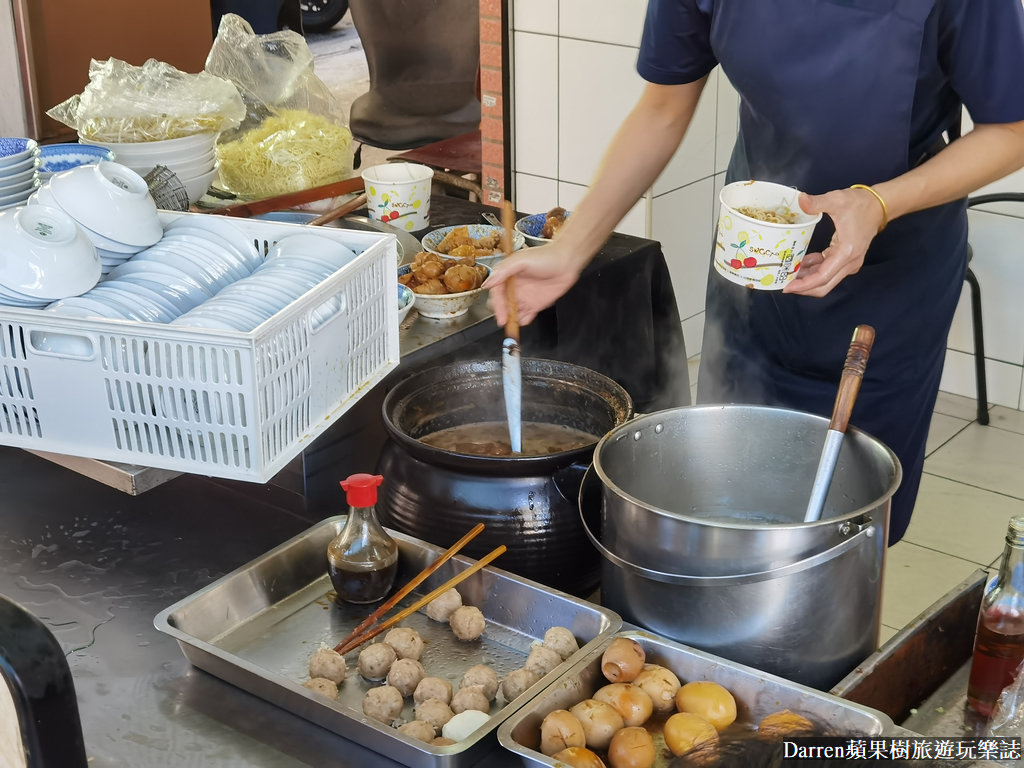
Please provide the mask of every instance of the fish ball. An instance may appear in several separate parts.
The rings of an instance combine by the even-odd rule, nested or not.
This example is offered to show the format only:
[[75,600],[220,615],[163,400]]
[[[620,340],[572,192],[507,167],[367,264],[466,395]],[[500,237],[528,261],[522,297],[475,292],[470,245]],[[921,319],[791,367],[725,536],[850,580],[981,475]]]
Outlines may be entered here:
[[362,702],[362,711],[366,716],[387,724],[398,718],[402,711],[404,704],[403,696],[399,690],[389,685],[372,688],[364,695]]
[[491,668],[482,664],[471,666],[464,674],[459,685],[460,689],[475,686],[480,686],[489,700],[493,700],[497,692],[499,684],[499,680],[496,672]]
[[430,744],[434,746],[449,746],[453,745],[457,743],[454,739],[443,736],[439,736],[431,740]]
[[675,696],[681,686],[679,679],[673,672],[665,667],[654,664],[645,664],[642,670],[632,682],[649,695],[653,703],[654,712],[658,714],[666,714],[675,711]]
[[603,674],[611,683],[622,682],[631,682],[642,671],[645,660],[645,652],[641,644],[630,638],[620,637],[613,640],[602,655],[601,668]]
[[442,730],[442,736],[458,742],[468,737],[484,724],[490,720],[490,714],[474,709],[470,709],[457,714],[445,724]]
[[440,699],[428,699],[415,705],[414,712],[416,719],[428,722],[439,732],[443,727],[455,714],[447,702]]
[[503,697],[507,702],[511,702],[524,692],[541,678],[534,671],[524,668],[520,668],[509,673],[501,684],[501,689]]
[[653,702],[648,694],[642,689],[631,683],[613,683],[602,687],[592,694],[595,700],[602,701],[610,705],[621,715],[626,726],[630,727],[643,725],[651,716],[653,712]]
[[437,699],[442,701],[447,704],[451,701],[453,689],[451,683],[442,678],[436,677],[424,677],[419,683],[414,691],[413,696],[414,702],[418,704],[429,699]]
[[559,654],[563,661],[580,649],[578,643],[575,637],[569,629],[561,626],[554,626],[546,630],[543,641],[543,646],[550,648]]
[[451,707],[454,713],[458,714],[471,709],[487,713],[490,711],[490,701],[481,686],[473,686],[462,688],[455,693],[451,702]]
[[481,611],[474,606],[461,606],[452,613],[449,620],[450,627],[458,639],[465,641],[477,640],[484,632],[486,625],[485,619]]
[[572,768],[606,768],[605,764],[596,753],[584,747],[570,747],[552,756],[557,763],[564,763]]
[[309,666],[309,674],[311,678],[326,678],[340,685],[345,679],[347,672],[347,666],[344,658],[331,648],[323,647],[315,652],[311,658]]
[[422,655],[424,643],[418,632],[414,629],[406,627],[399,627],[389,631],[385,636],[383,642],[393,648],[398,658],[418,660]]
[[630,726],[617,731],[612,738],[608,750],[608,760],[613,768],[650,768],[655,761],[656,753],[652,736],[645,728],[637,726]]
[[397,729],[399,733],[426,742],[432,741],[436,735],[434,726],[427,722],[417,719],[404,724]]
[[605,750],[609,746],[611,739],[615,732],[624,727],[623,719],[616,710],[607,703],[590,699],[586,699],[573,706],[569,710],[580,722],[583,727],[586,739],[586,747],[595,750]]
[[374,643],[362,650],[358,656],[358,669],[362,677],[370,681],[382,680],[386,677],[391,666],[397,660],[397,655],[392,647],[383,643]]
[[333,681],[329,679],[321,677],[315,677],[302,683],[303,686],[313,691],[334,700],[338,700],[339,692],[337,684]]
[[411,696],[420,682],[425,676],[425,669],[419,661],[411,659],[398,659],[392,664],[387,676],[387,683],[400,691],[403,696]]
[[563,750],[574,746],[581,747],[586,746],[586,739],[583,726],[577,717],[567,710],[559,709],[549,713],[543,718],[540,729],[540,750],[543,754],[551,756]]
[[562,662],[562,657],[555,651],[543,645],[534,645],[531,650],[524,664],[524,667],[534,672],[540,677],[544,677]]
[[457,609],[462,606],[462,599],[460,594],[456,588],[452,587],[437,597],[426,606],[425,612],[428,617],[439,622],[448,622],[453,612]]

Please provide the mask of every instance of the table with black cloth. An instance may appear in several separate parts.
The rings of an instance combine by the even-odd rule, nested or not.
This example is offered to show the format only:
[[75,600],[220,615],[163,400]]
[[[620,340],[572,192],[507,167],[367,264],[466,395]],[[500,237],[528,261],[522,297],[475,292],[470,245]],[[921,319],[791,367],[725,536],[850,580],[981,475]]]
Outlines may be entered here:
[[[682,329],[669,271],[659,242],[614,232],[567,294],[520,331],[522,356],[551,359],[586,367],[614,379],[631,395],[636,411],[642,413],[690,404],[690,385]],[[485,293],[466,316],[452,320],[407,319],[402,328],[402,356],[400,366],[321,437],[302,456],[303,493],[310,508],[325,512],[344,510],[344,499],[337,482],[351,473],[372,471],[386,436],[380,415],[383,398],[392,386],[418,370],[461,360],[499,358],[504,333],[487,307]],[[430,227],[412,234],[418,237],[441,226],[483,223],[481,213],[497,209],[460,198],[436,195],[431,200]]]

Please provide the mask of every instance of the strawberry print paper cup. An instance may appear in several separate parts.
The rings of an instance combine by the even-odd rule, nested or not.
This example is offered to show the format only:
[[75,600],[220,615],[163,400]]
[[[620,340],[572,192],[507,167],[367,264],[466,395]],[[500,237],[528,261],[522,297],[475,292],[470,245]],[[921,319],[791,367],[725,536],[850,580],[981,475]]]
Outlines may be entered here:
[[389,163],[368,168],[361,173],[365,188],[369,218],[378,220],[407,231],[419,230],[428,226],[431,188],[433,170],[425,165],[407,163]]
[[813,216],[802,211],[797,201],[799,190],[769,182],[748,180],[725,185],[720,194],[721,207],[716,238],[714,261],[716,270],[729,281],[757,290],[781,290],[797,273],[821,213]]

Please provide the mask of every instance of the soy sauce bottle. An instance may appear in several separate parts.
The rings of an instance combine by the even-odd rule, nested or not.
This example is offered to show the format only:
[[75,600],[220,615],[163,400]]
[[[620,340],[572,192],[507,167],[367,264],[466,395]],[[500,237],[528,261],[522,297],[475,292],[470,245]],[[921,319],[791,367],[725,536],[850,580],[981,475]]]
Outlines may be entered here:
[[350,603],[363,604],[375,602],[385,597],[394,583],[398,564],[398,546],[380,524],[376,515],[377,489],[383,481],[382,475],[356,474],[339,483],[346,493],[349,510],[347,521],[341,532],[329,545],[327,550],[329,574],[339,600]]
[[982,717],[990,717],[1002,691],[1013,682],[1024,655],[1024,561],[1024,516],[1014,516],[1009,523],[1000,569],[995,583],[982,599],[968,685],[968,705]]

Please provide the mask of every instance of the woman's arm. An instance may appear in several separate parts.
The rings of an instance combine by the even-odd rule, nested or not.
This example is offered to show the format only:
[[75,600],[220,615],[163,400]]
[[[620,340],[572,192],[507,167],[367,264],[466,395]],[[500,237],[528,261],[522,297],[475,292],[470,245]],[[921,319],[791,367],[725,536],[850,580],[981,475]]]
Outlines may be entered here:
[[[921,165],[891,180],[872,186],[885,203],[890,221],[900,216],[956,200],[1024,166],[1024,122],[977,125],[973,130]],[[869,191],[858,189],[843,189],[816,196],[802,195],[800,205],[808,213],[826,213],[834,221],[836,231],[831,243],[821,254],[808,254],[796,278],[785,288],[783,292],[820,297],[826,295],[844,278],[859,271],[870,243],[884,222],[882,205]]]
[[527,250],[500,262],[483,286],[491,290],[490,299],[498,324],[505,324],[507,313],[504,289],[496,290],[511,276],[516,275],[516,294],[520,323],[529,323],[542,310],[551,305],[575,283],[583,269],[607,239],[618,223],[661,173],[682,141],[707,78],[690,83],[670,86],[647,84],[639,100],[616,132],[603,157],[591,187],[559,230],[557,240],[549,246]]

